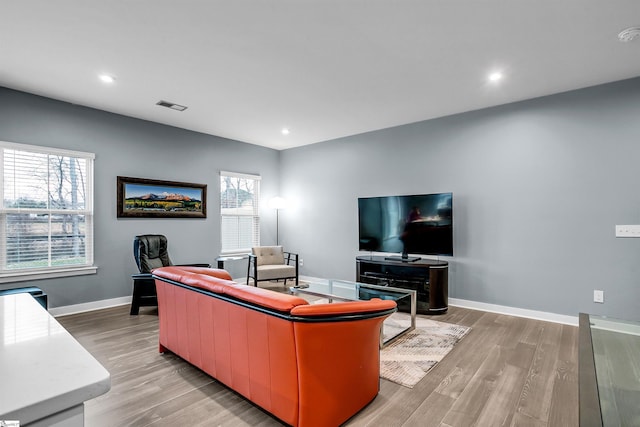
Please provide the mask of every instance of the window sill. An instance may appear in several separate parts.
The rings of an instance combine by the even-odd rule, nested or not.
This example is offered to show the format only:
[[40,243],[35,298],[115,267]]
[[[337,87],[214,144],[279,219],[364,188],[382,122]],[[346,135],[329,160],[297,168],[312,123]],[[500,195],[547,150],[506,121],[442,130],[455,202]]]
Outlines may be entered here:
[[245,256],[251,253],[252,251],[250,248],[248,249],[243,249],[231,250],[221,251],[219,256],[221,257],[236,256],[240,256],[244,255]]
[[25,271],[6,273],[0,274],[0,283],[8,283],[35,280],[49,279],[93,274],[97,273],[97,266],[84,266],[82,267],[71,267],[45,271]]

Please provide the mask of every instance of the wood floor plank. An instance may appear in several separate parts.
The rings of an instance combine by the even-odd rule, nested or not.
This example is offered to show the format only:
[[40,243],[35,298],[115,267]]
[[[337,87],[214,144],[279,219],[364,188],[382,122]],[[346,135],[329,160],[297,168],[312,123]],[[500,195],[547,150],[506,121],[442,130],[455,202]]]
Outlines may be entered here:
[[[381,379],[380,393],[374,401],[344,424],[348,426],[457,426],[509,425],[538,427],[553,426],[570,427],[578,425],[577,352],[577,328],[450,306],[448,314],[430,317],[435,320],[470,326],[472,331],[412,389]],[[157,336],[158,332],[157,309],[142,307],[140,316],[130,316],[128,305],[101,310],[60,317],[59,322],[108,369],[112,376],[112,389],[106,394],[86,403],[86,425],[96,427],[119,425],[136,426],[282,426],[281,422],[212,378],[171,353],[158,354]]]
[[[493,345],[484,355],[483,362],[474,374],[461,394],[443,420],[444,424],[453,426],[466,425],[473,425],[482,415],[486,407],[495,412],[494,417],[500,418],[509,414],[503,410],[505,409],[495,405],[495,393],[499,392],[498,388],[506,381],[501,378],[504,375],[508,356],[507,351],[499,346]],[[477,425],[496,425],[494,424],[479,424]]]
[[[381,395],[387,397],[387,404],[382,408],[378,407],[378,398],[370,405],[375,409],[375,413],[366,419],[372,424],[361,424],[357,422],[361,417],[355,417],[352,425],[404,425],[423,404],[426,396],[430,395],[444,382],[449,384],[447,389],[439,389],[440,393],[457,397],[484,358],[481,352],[472,352],[461,350],[456,346],[442,361],[435,366],[423,380],[410,389],[392,384],[391,389],[393,394],[386,396],[386,390],[381,390]],[[496,327],[494,320],[496,315],[485,313],[481,316],[475,317],[476,322],[486,327],[474,328],[463,340],[470,348],[497,340],[503,331],[500,327],[492,332],[492,328]],[[460,367],[459,378],[455,383],[449,375],[456,367]],[[435,320],[446,321],[440,317],[434,317]],[[402,401],[402,405],[397,404]]]
[[402,425],[414,426],[425,425],[435,426],[440,425],[442,421],[455,401],[452,397],[443,395],[437,392],[434,392],[429,395],[411,416],[406,419]]
[[551,398],[551,402],[548,425],[553,426],[572,425],[575,420],[579,419],[579,396],[575,391],[578,387],[578,329],[571,326],[563,325],[562,330],[562,335],[559,346],[554,386]]
[[533,359],[530,367],[528,373],[525,386],[519,400],[517,410],[527,416],[533,419],[538,419],[546,422],[548,419],[551,400],[547,397],[552,395],[555,378],[561,334],[562,325],[545,322],[541,322],[539,339]]
[[[544,427],[548,425],[546,422],[541,421],[537,419],[533,419],[529,417],[524,414],[516,412],[512,420],[511,427]],[[561,426],[564,424],[548,424],[551,425]],[[574,425],[572,424],[565,424],[568,425]]]

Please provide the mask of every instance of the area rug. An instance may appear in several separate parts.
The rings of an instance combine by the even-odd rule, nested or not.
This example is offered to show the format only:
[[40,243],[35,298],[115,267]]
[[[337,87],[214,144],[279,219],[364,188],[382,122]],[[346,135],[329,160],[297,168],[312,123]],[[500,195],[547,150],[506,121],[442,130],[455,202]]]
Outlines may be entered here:
[[[436,321],[419,315],[416,318],[416,329],[408,333],[380,351],[380,377],[412,389],[438,362],[442,360],[472,328],[468,327]],[[401,312],[396,312],[384,321],[383,334],[384,338],[395,335],[410,325],[410,314]],[[309,295],[303,295],[311,304],[328,303],[328,299]],[[285,289],[282,282],[267,282],[272,289],[281,292]],[[300,281],[301,284],[306,282]]]
[[[438,362],[442,360],[472,328],[432,320],[418,315],[415,322],[417,328],[381,350],[380,355],[380,377],[412,389]],[[394,335],[401,328],[407,328],[410,324],[410,318],[408,314],[402,313],[396,313],[384,322],[384,336]]]

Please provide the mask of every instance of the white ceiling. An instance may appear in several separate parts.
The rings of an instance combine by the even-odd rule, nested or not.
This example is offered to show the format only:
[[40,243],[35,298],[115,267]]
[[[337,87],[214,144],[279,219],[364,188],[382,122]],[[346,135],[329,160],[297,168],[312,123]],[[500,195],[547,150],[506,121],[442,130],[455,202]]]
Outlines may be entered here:
[[[116,113],[278,149],[282,149],[633,77],[640,76],[640,38],[626,44],[617,40],[617,34],[627,27],[640,25],[640,1],[632,0],[133,0],[0,0],[0,86],[11,88]],[[155,105],[160,99],[188,106],[182,113]],[[487,75],[497,69],[505,75],[499,84],[487,83]],[[105,85],[97,79],[100,72],[117,76],[115,84]],[[283,127],[291,128],[288,136],[280,134]]]

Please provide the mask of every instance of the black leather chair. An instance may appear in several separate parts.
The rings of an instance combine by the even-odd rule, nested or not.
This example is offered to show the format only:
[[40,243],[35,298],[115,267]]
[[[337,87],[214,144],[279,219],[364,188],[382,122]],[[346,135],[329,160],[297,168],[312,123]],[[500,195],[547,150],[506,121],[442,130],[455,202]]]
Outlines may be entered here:
[[[134,238],[133,245],[134,257],[139,270],[139,274],[133,274],[133,294],[130,313],[132,315],[137,315],[139,311],[139,306],[157,306],[157,296],[154,279],[152,278],[151,269],[173,265],[168,254],[168,243],[165,235],[139,235]],[[199,264],[185,264],[190,266],[209,267],[211,264],[201,263]]]

